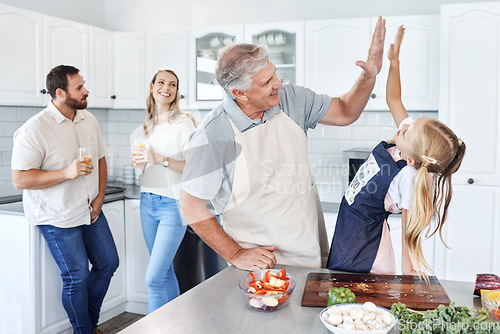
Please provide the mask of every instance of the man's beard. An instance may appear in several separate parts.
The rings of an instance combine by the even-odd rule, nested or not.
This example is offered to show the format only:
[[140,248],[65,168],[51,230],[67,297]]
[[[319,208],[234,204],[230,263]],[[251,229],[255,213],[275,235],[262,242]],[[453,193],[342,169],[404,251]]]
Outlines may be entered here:
[[87,106],[87,101],[85,97],[85,100],[77,100],[71,97],[72,96],[67,96],[65,103],[69,107],[76,110],[82,110],[86,108]]

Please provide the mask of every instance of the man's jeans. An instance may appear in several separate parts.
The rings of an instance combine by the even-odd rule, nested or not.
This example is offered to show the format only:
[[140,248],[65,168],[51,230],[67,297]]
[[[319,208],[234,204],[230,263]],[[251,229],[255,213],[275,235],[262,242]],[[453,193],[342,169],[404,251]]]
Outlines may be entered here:
[[[63,282],[62,299],[63,306],[67,313],[75,334],[91,334],[98,324],[100,309],[111,279],[119,263],[118,255],[114,241],[106,219],[102,211],[97,221],[90,225],[86,225],[70,228],[60,228],[50,225],[42,225],[38,226],[46,241],[51,253],[61,272],[61,277]],[[93,268],[89,272],[89,260]]]

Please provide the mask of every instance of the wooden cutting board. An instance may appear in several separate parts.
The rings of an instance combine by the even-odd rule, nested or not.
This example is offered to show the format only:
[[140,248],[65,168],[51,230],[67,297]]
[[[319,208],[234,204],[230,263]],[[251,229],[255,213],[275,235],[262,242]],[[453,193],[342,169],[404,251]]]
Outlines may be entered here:
[[311,307],[327,307],[328,290],[333,287],[347,287],[356,294],[356,302],[363,303],[369,300],[379,306],[390,309],[393,303],[400,302],[404,303],[409,308],[417,310],[424,310],[433,309],[442,304],[448,306],[450,301],[446,293],[435,276],[429,276],[428,284],[417,276],[403,275],[348,274],[321,273],[308,273],[301,304],[302,306]]

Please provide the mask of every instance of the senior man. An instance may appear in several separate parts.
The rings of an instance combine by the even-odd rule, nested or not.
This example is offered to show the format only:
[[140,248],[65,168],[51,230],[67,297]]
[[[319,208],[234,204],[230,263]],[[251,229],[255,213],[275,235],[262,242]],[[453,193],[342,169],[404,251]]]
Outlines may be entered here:
[[[252,44],[234,44],[220,50],[216,67],[216,78],[227,94],[223,101],[210,112],[199,127],[192,133],[184,171],[180,202],[181,214],[196,233],[226,261],[241,269],[250,270],[273,267],[276,263],[312,267],[323,267],[329,252],[323,216],[314,180],[310,170],[307,153],[307,130],[321,124],[343,126],[348,125],[357,120],[365,107],[375,83],[375,79],[382,65],[383,49],[385,34],[385,20],[379,17],[372,39],[367,61],[355,62],[364,70],[351,90],[342,96],[333,98],[326,95],[319,95],[306,88],[290,84],[282,84],[276,74],[274,65],[269,59],[264,47]],[[206,208],[207,201],[211,202],[221,223]]]

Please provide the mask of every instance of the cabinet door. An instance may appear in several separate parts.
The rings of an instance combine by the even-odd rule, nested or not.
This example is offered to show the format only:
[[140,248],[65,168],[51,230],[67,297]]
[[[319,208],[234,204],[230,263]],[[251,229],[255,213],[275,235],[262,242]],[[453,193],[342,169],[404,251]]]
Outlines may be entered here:
[[113,61],[113,32],[111,31],[91,26],[90,29],[90,74],[87,85],[89,92],[89,107],[94,108],[109,108],[113,107],[114,94]]
[[[387,57],[390,46],[394,39],[399,26],[404,25],[405,29],[405,34],[400,51],[400,71],[402,91],[402,100],[407,110],[438,110],[439,50],[439,15],[426,15],[419,16],[386,17],[386,34],[384,50],[384,59],[381,71],[378,75],[369,105],[369,109],[382,110],[387,110],[386,95],[386,87],[389,64]],[[375,28],[377,18],[373,18],[371,28],[373,32]]]
[[360,19],[349,19],[306,21],[305,26],[306,41],[305,46],[305,86],[318,93],[325,94],[332,96],[339,96],[351,89],[361,72],[360,68],[354,64],[358,60],[365,60],[370,44],[370,18],[362,18]]
[[144,54],[144,33],[120,33],[114,32],[114,89],[116,98],[114,104],[114,108],[123,109],[144,109],[146,106],[146,98],[149,87],[145,85],[144,74],[145,65]]
[[132,305],[136,308],[127,311],[143,314],[147,314],[147,306],[148,300],[147,287],[145,283],[145,276],[150,256],[143,236],[140,218],[140,200],[125,200],[125,207],[126,245],[127,261],[126,265],[127,269],[127,294],[128,304]]
[[[440,87],[440,100],[439,117],[457,133],[467,145],[467,150],[461,167],[453,177],[453,195],[446,232],[452,250],[443,251],[443,255],[439,260],[443,267],[442,278],[473,281],[475,273],[484,272],[500,273],[500,250],[498,244],[500,237],[500,231],[497,227],[500,216],[500,106],[497,101],[500,90],[500,2],[491,2],[442,6],[441,14]],[[474,250],[471,255],[465,250],[464,243]]]
[[289,82],[300,85],[304,85],[304,21],[296,22],[285,22],[265,24],[250,24],[244,26],[245,36],[245,42],[267,45],[270,60],[274,63],[278,77],[283,82]]
[[15,105],[40,106],[44,104],[45,99],[42,91],[45,86],[45,76],[43,60],[43,33],[42,28],[43,22],[43,18],[41,14],[36,13],[8,6],[0,3],[0,43],[3,47],[0,55],[0,105]]
[[234,42],[243,41],[243,25],[236,25],[232,26],[215,27],[199,29],[193,29],[189,31],[189,38],[188,42],[189,52],[189,86],[190,108],[208,109],[213,107],[221,101],[225,95],[224,91],[217,82],[215,78],[215,66],[217,58],[217,52],[226,45]]
[[54,67],[62,64],[74,66],[79,69],[81,73],[86,81],[89,76],[89,26],[79,23],[49,16],[44,16],[45,46],[45,72],[48,73]]
[[101,312],[105,312],[126,302],[126,277],[125,266],[126,259],[125,254],[125,236],[124,213],[124,201],[120,200],[104,204],[102,210],[106,217],[119,255],[120,264],[112,278],[101,309]]
[[162,33],[146,33],[146,72],[145,81],[146,87],[149,87],[152,78],[159,68],[164,67],[173,69],[179,78],[179,92],[181,95],[180,106],[184,108],[187,104],[187,97],[189,84],[187,66],[187,55],[188,51],[187,42],[188,40],[187,31],[178,31],[180,32]]

